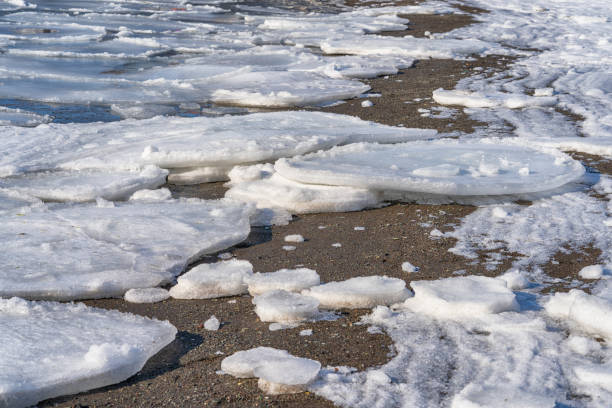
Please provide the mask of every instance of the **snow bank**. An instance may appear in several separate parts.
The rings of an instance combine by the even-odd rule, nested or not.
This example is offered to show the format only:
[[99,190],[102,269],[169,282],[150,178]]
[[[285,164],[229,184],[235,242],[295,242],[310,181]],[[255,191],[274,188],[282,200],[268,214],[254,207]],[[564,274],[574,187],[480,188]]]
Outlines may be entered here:
[[91,308],[81,304],[63,304],[51,302],[29,302],[18,298],[0,299],[0,339],[2,358],[0,362],[0,400],[3,406],[14,408],[32,406],[39,401],[58,396],[72,394],[120,382],[136,374],[153,355],[174,340],[177,330],[169,323],[114,311]]
[[411,296],[411,292],[407,289],[404,281],[400,279],[383,276],[369,276],[352,278],[345,281],[331,282],[302,291],[302,294],[313,297],[319,300],[321,308],[329,309],[350,308],[371,308],[378,305],[389,305],[403,301]]
[[293,292],[299,292],[304,289],[307,289],[320,284],[320,278],[317,272],[311,269],[305,268],[297,268],[295,269],[282,269],[275,272],[265,273],[256,273],[245,278],[245,282],[248,286],[248,291],[251,296],[256,296],[269,291],[277,290],[281,290]]
[[247,292],[247,284],[243,282],[245,278],[252,274],[252,266],[250,262],[242,260],[233,259],[209,264],[200,264],[179,277],[177,280],[177,284],[170,289],[170,296],[177,299],[205,299],[238,295],[243,294]]

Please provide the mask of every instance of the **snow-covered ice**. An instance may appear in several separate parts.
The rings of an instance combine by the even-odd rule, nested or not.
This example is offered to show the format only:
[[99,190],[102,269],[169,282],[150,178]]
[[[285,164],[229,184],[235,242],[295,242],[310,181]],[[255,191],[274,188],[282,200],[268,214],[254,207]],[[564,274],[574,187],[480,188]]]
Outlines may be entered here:
[[46,302],[32,302],[17,298],[0,299],[0,342],[2,349],[0,363],[0,406],[14,408],[31,406],[40,401],[57,396],[72,394],[120,382],[136,374],[153,355],[174,340],[177,330],[169,323],[114,311],[91,308],[81,304]]
[[282,269],[275,272],[263,273],[256,273],[245,278],[245,282],[248,286],[249,294],[253,296],[259,295],[272,290],[283,290],[293,292],[299,292],[304,289],[319,285],[320,278],[317,272],[311,269],[305,268],[297,268],[295,269]]
[[255,367],[254,371],[254,375],[259,378],[258,383],[258,387],[268,395],[292,394],[305,391],[306,387],[316,379],[322,365],[317,361],[303,358],[294,358],[281,361],[272,362]]
[[446,140],[435,142],[415,142],[390,146],[374,144],[354,144],[295,158],[278,160],[275,164],[275,169],[281,176],[301,183],[322,184],[377,190],[405,191],[462,196],[469,195],[497,195],[533,192],[552,189],[579,179],[585,171],[582,165],[563,153],[553,150],[539,150],[506,144],[501,141],[456,142]]
[[161,288],[136,288],[125,291],[124,298],[127,302],[136,303],[156,303],[168,299],[170,296],[168,290]]
[[170,294],[173,298],[180,299],[207,299],[221,297],[238,295],[247,293],[247,285],[243,280],[252,274],[253,268],[250,262],[244,260],[230,259],[230,260],[207,264],[201,264],[193,268],[184,274],[178,277],[177,284],[170,289]]
[[213,253],[243,241],[250,232],[249,219],[251,209],[238,204],[222,201],[206,201],[195,199],[185,199],[157,202],[140,202],[116,203],[101,201],[96,205],[59,205],[1,213],[0,242],[4,243],[4,256],[0,257],[0,296],[19,296],[32,299],[49,299],[64,300],[122,296],[127,289],[153,287],[169,282],[191,262],[208,253]]
[[255,311],[261,321],[266,322],[272,322],[289,323],[298,322],[315,318],[318,313],[319,300],[313,297],[287,291],[283,290],[273,290],[254,297],[252,301],[255,306]]
[[466,276],[441,279],[430,281],[412,281],[410,285],[414,291],[414,297],[408,299],[404,302],[404,306],[415,312],[442,318],[459,318],[472,317],[485,314],[498,313],[508,311],[517,311],[519,306],[514,295],[503,280],[479,276]]
[[403,280],[384,276],[368,276],[366,277],[356,277],[344,281],[330,282],[304,290],[302,294],[313,297],[319,300],[321,308],[329,309],[348,308],[371,308],[378,305],[389,305],[401,302],[405,300],[412,295]]

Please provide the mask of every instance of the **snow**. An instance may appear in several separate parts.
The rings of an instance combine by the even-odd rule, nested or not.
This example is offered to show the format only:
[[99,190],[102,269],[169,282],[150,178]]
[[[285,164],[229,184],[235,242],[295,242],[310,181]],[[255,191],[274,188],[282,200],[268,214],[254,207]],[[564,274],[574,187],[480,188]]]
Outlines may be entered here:
[[[275,164],[275,169],[281,176],[302,183],[335,185],[376,190],[406,191],[463,196],[470,195],[496,195],[526,193],[552,189],[579,179],[585,171],[582,165],[565,154],[552,150],[539,150],[506,144],[501,141],[455,142],[446,140],[442,142],[421,142],[398,144],[391,146],[372,144],[354,144],[304,156],[278,160]],[[518,174],[525,166],[530,169],[528,175]],[[451,172],[449,166],[454,166]]]
[[302,235],[298,234],[291,234],[293,235],[288,235],[284,237],[284,241],[286,242],[290,242],[299,243],[304,242],[304,238]]
[[364,101],[361,102],[361,107],[365,108],[372,107],[374,105],[373,102],[372,102],[368,100]]
[[521,290],[529,287],[530,283],[527,277],[525,272],[518,269],[511,269],[506,272],[497,278],[505,282],[508,289],[513,290]]
[[443,319],[455,319],[508,311],[516,311],[519,307],[514,294],[506,285],[504,281],[498,279],[479,276],[465,276],[427,281],[412,281],[410,285],[414,291],[414,296],[404,302],[404,306],[415,312],[429,315]]
[[170,323],[119,312],[88,307],[83,304],[44,302],[32,302],[17,298],[0,299],[0,339],[2,358],[0,362],[0,398],[3,406],[14,408],[34,405],[39,401],[57,396],[72,394],[121,382],[140,371],[148,359],[174,340],[177,330]]
[[458,105],[470,108],[484,108],[505,107],[511,109],[539,106],[553,106],[557,104],[558,98],[551,96],[532,96],[500,93],[488,94],[458,90],[449,91],[449,90],[438,89],[433,92],[433,100],[443,105]]
[[389,305],[403,301],[412,295],[403,280],[384,276],[369,276],[352,278],[344,281],[330,282],[301,291],[303,295],[314,297],[319,300],[321,308],[328,309],[351,308],[371,308],[378,305]]
[[311,269],[305,268],[297,268],[295,269],[282,269],[275,272],[265,273],[256,273],[245,278],[245,282],[248,286],[248,291],[251,296],[259,295],[272,290],[283,290],[293,292],[299,292],[304,289],[319,285],[320,278],[317,272]]
[[311,336],[313,334],[313,330],[311,329],[303,329],[305,330],[301,330],[299,333],[300,336]]
[[247,292],[247,286],[244,282],[245,278],[252,274],[252,266],[250,262],[244,260],[230,259],[230,260],[207,264],[201,264],[193,268],[184,274],[178,277],[177,284],[170,289],[170,295],[176,299],[206,299],[238,295],[243,294]]
[[316,298],[282,290],[273,290],[254,297],[252,301],[255,305],[255,311],[259,318],[263,322],[269,322],[292,323],[313,319],[318,313],[319,302]]
[[168,299],[170,296],[168,290],[161,288],[133,288],[135,289],[130,289],[124,294],[124,298],[127,302],[136,303],[156,303]]
[[238,378],[249,378],[254,377],[254,370],[257,366],[275,361],[282,361],[288,359],[295,358],[286,351],[268,347],[258,347],[252,349],[237,352],[223,359],[221,363],[221,370],[225,373]]
[[204,328],[209,331],[216,331],[220,328],[220,323],[218,319],[213,315],[211,317],[204,322]]
[[296,246],[289,245],[286,245],[282,246],[282,249],[286,251],[293,251],[297,249]]
[[568,320],[575,323],[585,332],[600,335],[607,339],[612,339],[612,321],[608,318],[612,312],[612,301],[588,294],[578,289],[573,289],[568,293],[557,293],[546,303],[545,308],[549,315],[555,318],[560,319]]
[[603,276],[604,272],[604,267],[601,265],[590,265],[583,268],[579,271],[579,276],[584,279],[599,279]]
[[250,208],[224,201],[204,201],[196,199],[184,199],[158,202],[140,202],[116,203],[99,201],[99,205],[58,205],[26,208],[26,212],[17,212],[19,207],[0,215],[2,227],[0,234],[4,256],[0,258],[0,297],[19,296],[32,299],[66,300],[122,296],[128,289],[154,287],[170,282],[191,262],[208,253],[213,253],[243,241],[250,232],[249,220]]

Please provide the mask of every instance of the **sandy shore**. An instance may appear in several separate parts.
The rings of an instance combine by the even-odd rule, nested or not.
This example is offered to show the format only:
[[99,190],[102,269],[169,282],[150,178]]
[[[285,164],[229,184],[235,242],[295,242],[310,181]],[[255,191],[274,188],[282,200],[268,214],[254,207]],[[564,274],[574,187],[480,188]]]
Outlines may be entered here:
[[[258,346],[269,346],[285,349],[297,355],[318,360],[324,365],[347,365],[361,370],[386,363],[393,354],[391,339],[382,334],[370,334],[358,320],[370,310],[345,311],[339,320],[304,324],[295,329],[272,331],[256,317],[249,295],[212,300],[190,301],[169,300],[151,305],[130,304],[118,299],[87,301],[88,305],[119,310],[168,320],[178,328],[179,334],[174,342],[150,360],[139,374],[122,383],[86,393],[44,401],[40,406],[138,407],[255,406],[310,407],[333,406],[330,402],[308,393],[287,396],[267,397],[257,389],[256,380],[242,380],[216,374],[222,359],[233,352]],[[288,226],[254,229],[248,241],[229,250],[236,258],[249,260],[257,271],[265,272],[302,265],[317,270],[324,282],[374,274],[398,277],[407,280],[437,279],[459,273],[498,275],[509,267],[511,258],[489,271],[483,265],[447,252],[454,244],[452,239],[431,240],[428,233],[434,228],[448,232],[475,208],[467,206],[394,204],[384,208],[351,213],[315,214],[296,217]],[[371,97],[374,107],[362,108],[359,99],[321,110],[352,115],[386,124],[437,129],[442,132],[467,131],[484,124],[472,121],[459,111],[455,117],[446,119],[424,118],[418,110],[432,107],[431,92],[437,88],[452,89],[458,80],[479,69],[503,69],[508,59],[489,57],[471,61],[425,60],[397,75],[366,81],[380,97]],[[544,265],[544,269],[552,276],[571,281],[582,267],[594,263],[598,252],[588,248],[581,252],[555,256],[559,264]],[[424,31],[437,32],[452,29],[472,22],[470,16],[408,16],[412,23],[407,31],[392,35],[423,35]],[[207,185],[173,188],[175,195],[214,198],[223,197],[224,189],[221,182]],[[610,175],[612,168],[610,162],[594,156],[575,155],[586,164]],[[307,239],[293,251],[283,251],[283,237],[289,234],[301,234]],[[213,313],[223,324],[218,332],[205,331],[203,324]],[[419,273],[407,274],[400,269],[405,260],[421,267]],[[313,336],[299,336],[302,329],[313,329]],[[206,258],[201,262],[217,261],[214,255]],[[366,230],[354,230],[360,225]]]

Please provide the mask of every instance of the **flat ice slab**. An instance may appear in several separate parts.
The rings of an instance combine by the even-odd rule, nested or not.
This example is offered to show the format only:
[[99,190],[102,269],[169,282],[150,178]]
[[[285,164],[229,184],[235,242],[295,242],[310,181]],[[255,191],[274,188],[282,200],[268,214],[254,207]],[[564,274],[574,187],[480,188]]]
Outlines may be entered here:
[[248,350],[236,352],[231,356],[225,358],[221,363],[221,371],[239,378],[259,377],[258,385],[265,392],[272,395],[300,392],[317,377],[321,367],[319,362],[312,360],[293,356],[286,351],[267,347],[259,347]]
[[48,171],[30,173],[0,179],[0,188],[6,188],[36,197],[46,201],[65,201],[80,202],[93,201],[97,198],[102,198],[106,200],[124,200],[128,198],[135,192],[142,189],[154,189],[164,184],[169,171],[153,166],[147,166],[141,170],[87,170],[80,171],[70,170]]
[[252,301],[255,305],[255,311],[262,322],[293,323],[315,318],[318,313],[319,300],[313,297],[303,295],[283,290],[273,290],[254,297]]
[[0,299],[0,406],[13,408],[28,407],[48,398],[76,393],[121,382],[141,370],[146,361],[174,339],[177,329],[169,323],[118,312],[87,307],[83,304],[64,304],[52,302],[31,302],[18,298]]
[[20,207],[0,215],[0,241],[3,245],[3,255],[0,259],[0,297],[19,296],[31,299],[67,300],[121,296],[130,288],[155,287],[169,282],[186,267],[188,263],[207,253],[212,253],[234,245],[245,239],[250,231],[249,220],[251,209],[236,203],[190,199],[149,202],[135,201],[124,203],[101,202],[97,205],[55,205],[51,207]]
[[297,292],[320,284],[320,278],[317,272],[311,269],[305,268],[298,268],[294,269],[282,269],[275,272],[263,273],[256,273],[245,278],[248,288],[249,294],[253,296],[259,295],[269,291],[277,290],[281,290],[293,292]]
[[301,183],[322,184],[377,190],[405,191],[462,196],[471,195],[496,195],[526,193],[553,189],[578,179],[584,174],[585,169],[579,162],[556,150],[539,150],[506,144],[500,141],[457,142],[446,140],[442,142],[422,142],[398,144],[390,146],[374,144],[354,144],[295,158],[278,160],[274,168],[281,176]]
[[500,279],[477,276],[466,276],[429,281],[412,281],[411,285],[416,296],[407,300],[403,304],[412,311],[429,315],[440,318],[464,318],[503,312],[508,311],[518,311],[518,305],[513,292],[506,287],[506,282]]
[[302,291],[302,294],[316,298],[320,301],[320,307],[325,309],[354,308],[371,308],[378,305],[389,305],[403,301],[411,296],[411,292],[407,289],[404,281],[400,279],[383,276],[369,276],[352,278],[344,281],[331,282]]
[[243,294],[247,292],[247,285],[243,280],[252,274],[252,266],[250,262],[243,260],[231,259],[231,260],[208,264],[201,264],[195,267],[178,278],[177,284],[170,289],[170,294],[173,298],[180,299],[206,299],[238,295]]
[[324,53],[329,54],[374,55],[389,55],[416,58],[459,58],[481,53],[488,49],[492,45],[479,40],[459,39],[433,39],[409,37],[397,38],[385,36],[377,36],[372,35],[358,38],[336,39],[321,41],[321,48]]

